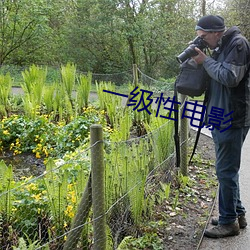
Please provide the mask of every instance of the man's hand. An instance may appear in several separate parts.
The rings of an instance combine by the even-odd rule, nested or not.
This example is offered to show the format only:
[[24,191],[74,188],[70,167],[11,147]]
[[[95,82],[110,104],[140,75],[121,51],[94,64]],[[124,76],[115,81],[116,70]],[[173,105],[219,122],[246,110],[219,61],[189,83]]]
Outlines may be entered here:
[[196,62],[198,64],[203,64],[203,63],[207,56],[198,48],[196,46],[195,49],[198,54],[197,56],[192,57]]

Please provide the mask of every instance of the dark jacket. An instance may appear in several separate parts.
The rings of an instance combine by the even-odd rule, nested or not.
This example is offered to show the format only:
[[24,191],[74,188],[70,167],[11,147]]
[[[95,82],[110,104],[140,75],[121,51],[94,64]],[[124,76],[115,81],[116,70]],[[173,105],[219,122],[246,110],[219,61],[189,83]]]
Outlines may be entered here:
[[224,111],[224,117],[232,111],[234,112],[227,117],[225,117],[224,121],[232,119],[229,123],[223,124],[222,120],[220,128],[227,128],[230,124],[235,128],[250,126],[250,77],[249,73],[250,57],[250,46],[246,38],[242,36],[240,31],[237,27],[233,27],[226,31],[221,41],[221,44],[218,49],[214,51],[212,57],[207,57],[203,64],[205,69],[211,78],[208,94],[207,114],[206,121],[213,118],[207,115],[217,112],[211,112],[213,106]]

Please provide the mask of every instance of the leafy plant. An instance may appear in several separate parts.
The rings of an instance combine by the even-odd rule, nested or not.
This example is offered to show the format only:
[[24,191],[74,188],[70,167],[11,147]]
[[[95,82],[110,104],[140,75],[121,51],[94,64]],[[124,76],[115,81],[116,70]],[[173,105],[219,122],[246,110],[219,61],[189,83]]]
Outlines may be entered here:
[[9,102],[8,98],[9,98],[11,91],[12,84],[12,80],[9,73],[5,74],[7,75],[0,75],[0,115],[7,116],[7,115],[9,108],[8,102]]
[[164,183],[160,182],[160,186],[161,188],[158,192],[158,193],[160,197],[160,202],[163,202],[163,200],[168,200],[170,195],[171,189],[171,183]]
[[43,94],[43,89],[46,81],[47,69],[47,68],[43,69],[37,66],[33,65],[29,68],[29,70],[22,71],[22,74],[24,81],[21,85],[23,90],[24,90],[24,98],[23,96],[24,107],[25,113],[30,117],[34,118],[40,110]]
[[190,176],[185,176],[180,173],[178,175],[178,179],[180,186],[180,188],[185,189],[186,187],[191,185],[191,181],[189,177]]
[[65,90],[68,97],[71,102],[72,102],[72,93],[75,85],[76,77],[76,66],[74,64],[68,63],[67,62],[66,66],[61,66],[61,71],[62,85]]
[[164,118],[153,116],[150,123],[145,123],[145,127],[148,133],[150,133],[150,137],[152,141],[153,148],[156,161],[161,162],[162,162],[167,159],[167,158],[171,153],[173,151],[174,145],[173,137],[174,123],[171,121],[166,121]]
[[2,159],[0,162],[0,213],[5,216],[6,221],[9,222],[12,212],[13,200],[14,198],[12,192],[10,192],[14,185],[14,180],[12,166],[10,165],[9,164],[8,168]]
[[107,113],[107,121],[113,129],[114,125],[115,127],[115,123],[117,120],[117,118],[116,118],[118,114],[122,115],[121,98],[121,97],[114,94],[106,93],[108,92],[103,92],[103,90],[107,90],[110,91],[115,92],[115,85],[110,82],[101,82],[98,84],[97,82],[96,85],[97,91],[100,105],[100,109],[102,109],[106,111]]
[[[13,250],[34,250],[38,248],[40,246],[39,241],[36,241],[32,242],[29,238],[28,241],[28,246],[24,238],[20,237],[18,241],[18,245],[17,247],[13,246]],[[47,247],[46,249],[48,249]]]
[[141,250],[146,249],[163,250],[163,243],[162,241],[156,233],[145,233],[142,237],[136,238],[135,238],[131,236],[125,237],[118,247],[117,250],[125,250],[130,249],[132,250],[143,249]]
[[43,101],[46,109],[45,112],[47,114],[51,114],[51,113],[53,110],[54,97],[55,93],[56,84],[52,84],[54,85],[46,86],[46,89],[45,87],[44,92]]
[[23,229],[19,234],[20,236],[26,238],[31,241],[32,240],[36,241],[38,234],[40,240],[48,233],[48,227],[44,230],[39,230],[39,227],[44,228],[42,221],[49,221],[49,212],[47,192],[46,193],[45,187],[40,179],[35,180],[32,176],[28,177],[22,177],[18,184],[18,188],[11,190],[15,197],[13,204],[13,214],[12,216],[14,221],[13,226],[16,230]]
[[175,190],[175,196],[173,201],[172,208],[175,209],[178,207],[179,201],[179,197],[180,193],[179,190]]
[[15,155],[24,152],[32,152],[39,158],[43,157],[56,156],[58,157],[68,151],[74,151],[78,146],[87,142],[89,138],[89,134],[90,126],[95,123],[102,123],[104,118],[101,113],[100,113],[92,107],[89,107],[84,110],[82,116],[79,116],[67,124],[63,122],[56,124],[50,121],[52,117],[48,116],[37,116],[34,120],[25,116],[18,116],[14,115],[10,117],[2,119],[0,122],[0,150],[11,150]]
[[85,106],[85,108],[88,107],[89,97],[90,92],[91,88],[92,79],[92,75],[89,71],[87,75],[85,75],[81,74],[78,79],[79,84],[77,88],[77,95],[76,100],[77,106],[80,112]]

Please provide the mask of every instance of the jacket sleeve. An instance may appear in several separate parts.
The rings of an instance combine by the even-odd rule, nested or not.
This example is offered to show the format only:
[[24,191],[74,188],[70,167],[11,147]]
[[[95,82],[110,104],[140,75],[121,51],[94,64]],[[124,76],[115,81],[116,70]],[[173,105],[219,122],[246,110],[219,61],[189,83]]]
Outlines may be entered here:
[[247,71],[249,66],[250,56],[248,43],[244,40],[243,36],[239,38],[234,40],[229,47],[227,47],[223,58],[219,57],[217,61],[210,57],[207,57],[204,62],[203,65],[209,76],[219,83],[228,87],[237,87],[240,82],[243,78]]

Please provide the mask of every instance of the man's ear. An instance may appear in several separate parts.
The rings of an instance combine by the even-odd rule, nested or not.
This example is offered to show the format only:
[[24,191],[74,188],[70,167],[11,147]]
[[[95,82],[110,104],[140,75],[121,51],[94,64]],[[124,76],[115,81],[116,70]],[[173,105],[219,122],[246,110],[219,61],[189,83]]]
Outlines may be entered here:
[[224,32],[215,32],[217,37],[220,38],[223,36]]

